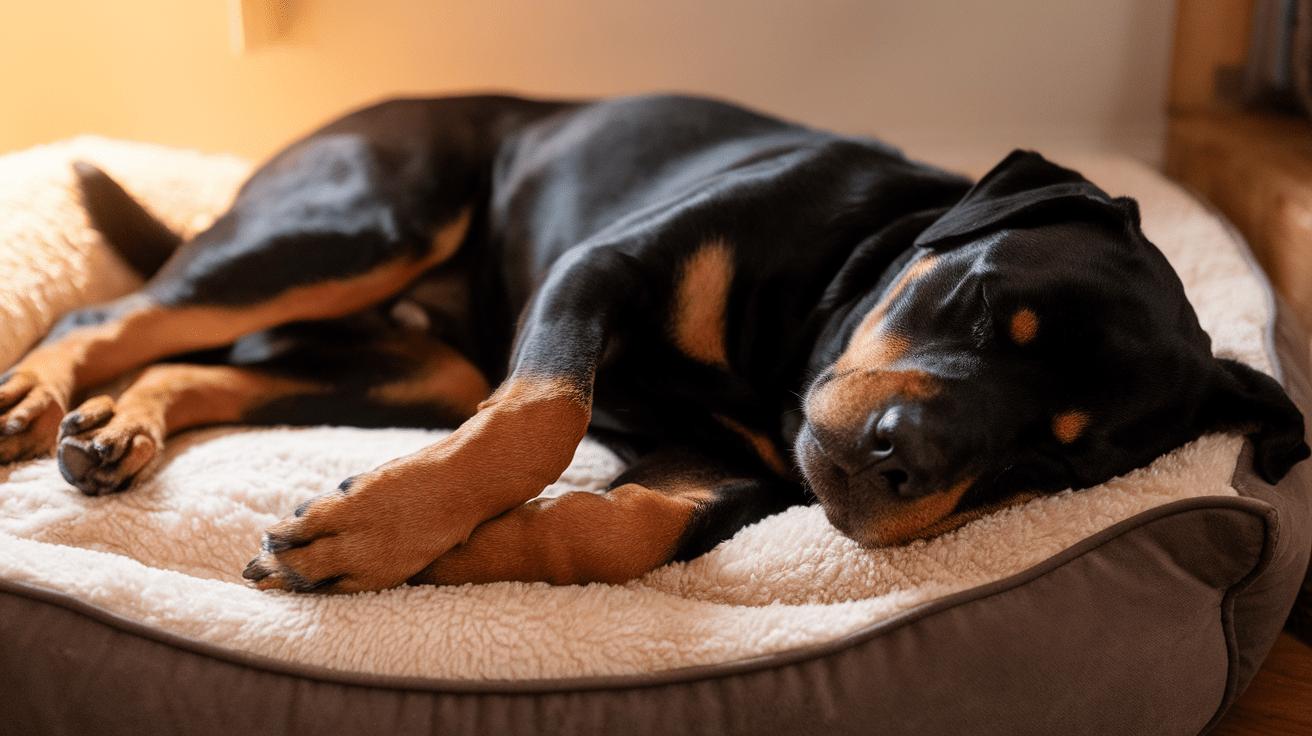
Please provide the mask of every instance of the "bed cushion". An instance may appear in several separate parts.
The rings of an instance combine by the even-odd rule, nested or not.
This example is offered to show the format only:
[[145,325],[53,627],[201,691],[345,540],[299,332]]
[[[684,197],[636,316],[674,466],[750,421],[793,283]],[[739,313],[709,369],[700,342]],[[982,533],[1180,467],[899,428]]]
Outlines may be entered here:
[[[0,468],[0,684],[9,694],[0,716],[43,732],[77,731],[90,722],[119,724],[125,732],[213,723],[217,730],[371,732],[608,733],[636,718],[653,733],[780,732],[881,727],[890,732],[1198,733],[1222,713],[1256,670],[1289,611],[1312,548],[1305,463],[1275,488],[1251,474],[1239,436],[1211,435],[1100,488],[1043,498],[985,518],[939,538],[884,550],[863,550],[828,526],[819,508],[795,508],[754,525],[699,559],[662,568],[628,584],[562,587],[510,583],[319,597],[255,591],[239,577],[264,528],[345,477],[435,441],[442,431],[223,427],[189,432],[173,440],[130,494],[85,498],[63,482],[52,458]],[[101,165],[178,231],[195,232],[220,211],[250,167],[238,159],[88,137],[0,157],[0,265],[1,365],[14,362],[63,310],[130,290],[137,282],[88,227],[73,193],[69,162],[81,158]],[[1306,368],[1285,366],[1274,351],[1276,312],[1267,287],[1232,231],[1188,196],[1140,164],[1117,158],[1059,157],[1113,194],[1140,198],[1145,231],[1175,265],[1218,353],[1286,378],[1298,401]],[[620,471],[620,463],[597,444],[586,441],[552,493],[600,488]]]

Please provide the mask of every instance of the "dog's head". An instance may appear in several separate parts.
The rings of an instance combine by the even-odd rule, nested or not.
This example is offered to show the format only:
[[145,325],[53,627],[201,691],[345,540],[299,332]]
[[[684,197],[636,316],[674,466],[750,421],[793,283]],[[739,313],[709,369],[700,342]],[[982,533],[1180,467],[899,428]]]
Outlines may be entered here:
[[841,351],[805,392],[803,423],[794,447],[803,472],[833,525],[866,546],[896,544],[931,534],[978,510],[1016,498],[1099,484],[1213,430],[1243,430],[1255,445],[1254,470],[1272,483],[1309,454],[1301,414],[1273,379],[1240,363],[1215,357],[1174,270],[1140,231],[1137,205],[1128,198],[1113,199],[1081,177],[1032,153],[1016,152],[983,178],[963,199],[919,235],[899,269],[858,301],[836,332]]

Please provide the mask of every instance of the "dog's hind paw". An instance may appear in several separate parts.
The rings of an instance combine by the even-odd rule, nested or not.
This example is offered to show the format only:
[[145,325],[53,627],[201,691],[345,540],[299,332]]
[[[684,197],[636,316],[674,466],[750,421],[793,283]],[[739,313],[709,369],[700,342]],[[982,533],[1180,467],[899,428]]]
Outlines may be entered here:
[[68,482],[87,495],[99,496],[124,490],[155,455],[162,443],[162,432],[140,417],[116,414],[113,400],[106,396],[99,396],[89,400],[65,417],[59,426],[58,463],[61,473]]
[[55,444],[60,418],[65,410],[55,392],[41,382],[34,372],[26,370],[18,370],[0,379],[0,464],[37,457],[50,451]]

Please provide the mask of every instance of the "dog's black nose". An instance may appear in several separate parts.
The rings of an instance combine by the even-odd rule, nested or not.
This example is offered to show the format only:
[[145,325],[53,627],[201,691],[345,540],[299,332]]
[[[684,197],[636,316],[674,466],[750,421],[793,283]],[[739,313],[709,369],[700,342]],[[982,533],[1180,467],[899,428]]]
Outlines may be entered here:
[[861,441],[861,451],[868,464],[862,473],[877,476],[894,492],[903,497],[914,498],[924,495],[931,491],[925,482],[926,468],[922,467],[925,439],[922,432],[923,412],[917,405],[894,405],[872,415],[867,422]]

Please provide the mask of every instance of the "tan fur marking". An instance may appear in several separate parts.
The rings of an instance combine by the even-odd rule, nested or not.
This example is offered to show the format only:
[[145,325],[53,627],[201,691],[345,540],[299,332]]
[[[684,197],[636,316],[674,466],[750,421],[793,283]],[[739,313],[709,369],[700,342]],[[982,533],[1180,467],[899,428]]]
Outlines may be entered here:
[[278,398],[308,393],[326,392],[329,387],[286,379],[236,367],[177,365],[164,364],[149,367],[119,399],[116,406],[116,413],[135,412],[144,413],[162,411],[162,418],[168,434],[196,426],[240,421],[249,411]]
[[788,468],[775,445],[766,435],[748,428],[728,417],[723,415],[715,414],[715,419],[728,428],[743,437],[749,442],[760,459],[773,471],[782,476],[789,476]]
[[1036,337],[1039,327],[1039,319],[1033,310],[1026,308],[1018,310],[1011,318],[1009,330],[1011,339],[1018,345],[1026,345]]
[[870,524],[868,536],[874,545],[882,546],[904,544],[922,536],[924,532],[947,517],[960,501],[968,488],[974,482],[974,478],[967,478],[946,491],[935,493],[907,502],[896,502],[889,511],[876,517]]
[[930,374],[917,370],[895,371],[890,370],[864,371],[841,376],[824,385],[808,398],[805,408],[807,417],[810,421],[834,428],[854,427],[867,419],[872,408],[882,406],[889,398],[897,396],[917,401],[923,401],[936,395],[940,387]]
[[700,362],[719,367],[727,367],[728,363],[725,347],[725,315],[728,296],[734,273],[732,252],[728,244],[721,240],[711,240],[703,244],[681,267],[676,287],[675,300],[670,326],[670,331],[677,347],[685,354]]
[[172,326],[176,324],[175,314],[186,319],[183,323],[197,347],[219,345],[259,329],[295,321],[314,319],[326,319],[348,315],[397,293],[421,274],[450,256],[462,241],[470,220],[470,210],[465,210],[452,222],[440,229],[434,237],[434,249],[423,259],[412,261],[392,261],[364,274],[346,279],[293,288],[266,303],[233,309],[219,308],[193,308],[165,311],[162,320]]
[[1063,444],[1069,444],[1080,437],[1090,421],[1089,413],[1077,410],[1071,410],[1055,416],[1052,422],[1051,429],[1054,436]]
[[1031,492],[1023,492],[1000,502],[950,515],[924,529],[913,538],[918,539],[927,539],[941,535],[959,528],[971,522],[1005,509],[1025,503],[1038,497],[1038,494]]
[[834,371],[841,373],[865,369],[882,368],[890,366],[905,355],[910,350],[910,342],[905,336],[890,332],[886,333],[882,331],[862,336],[859,347],[855,335],[847,350],[834,362]]
[[479,404],[488,398],[492,390],[483,374],[460,353],[444,344],[433,341],[430,354],[426,357],[421,371],[400,381],[376,387],[369,391],[369,396],[381,402],[399,405],[434,403],[454,409],[465,418],[471,417],[477,410]]
[[[258,564],[274,574],[285,565],[310,580],[347,574],[333,592],[385,589],[403,583],[455,545],[465,541],[476,526],[533,498],[568,466],[590,420],[590,405],[569,382],[552,378],[512,377],[479,406],[478,412],[443,440],[357,477],[348,494],[330,493],[317,497],[300,518],[285,519],[268,530],[270,537],[314,541],[305,546],[262,556]],[[283,587],[279,575],[271,575],[255,583],[262,588]]]
[[432,238],[429,256],[424,260],[432,266],[443,262],[453,256],[463,242],[468,230],[472,214],[472,209],[466,208],[452,221],[438,228]]
[[202,307],[164,308],[145,303],[112,322],[77,330],[62,340],[30,353],[19,365],[41,377],[41,383],[57,391],[66,401],[76,389],[105,382],[131,369],[179,353],[223,345],[252,332],[286,322],[344,316],[381,299],[404,285],[404,281],[420,272],[411,264],[392,264],[347,282],[333,282],[291,289],[268,303],[242,308]]
[[77,330],[58,342],[35,350],[19,364],[41,375],[47,385],[58,386],[70,394],[74,388],[101,383],[133,368],[178,353],[222,345],[261,329],[291,321],[343,316],[379,300],[399,286],[396,274],[413,270],[392,264],[348,282],[333,282],[291,289],[269,302],[244,308],[199,307],[165,308],[145,303],[114,321]]
[[839,372],[888,366],[903,356],[910,348],[909,340],[904,336],[884,328],[883,323],[889,307],[900,295],[910,283],[928,274],[937,264],[937,256],[927,255],[909,266],[884,298],[868,312],[856,329],[847,348],[835,363],[834,369]]
[[[414,454],[381,466],[377,472],[407,475],[428,473],[431,466],[441,464],[443,473],[462,482],[450,484],[449,492],[466,498],[449,497],[441,503],[457,505],[481,516],[480,522],[537,495],[547,485],[555,481],[572,460],[573,454],[591,419],[590,403],[570,383],[556,378],[512,377],[477,407],[477,413],[444,440]],[[500,475],[500,483],[490,480]]]
[[446,584],[481,583],[508,580],[557,584],[624,583],[667,562],[698,506],[710,500],[711,492],[694,487],[673,492],[655,491],[631,482],[603,494],[572,492],[556,498],[533,500],[479,526],[466,543],[444,554],[412,579],[411,583]]

